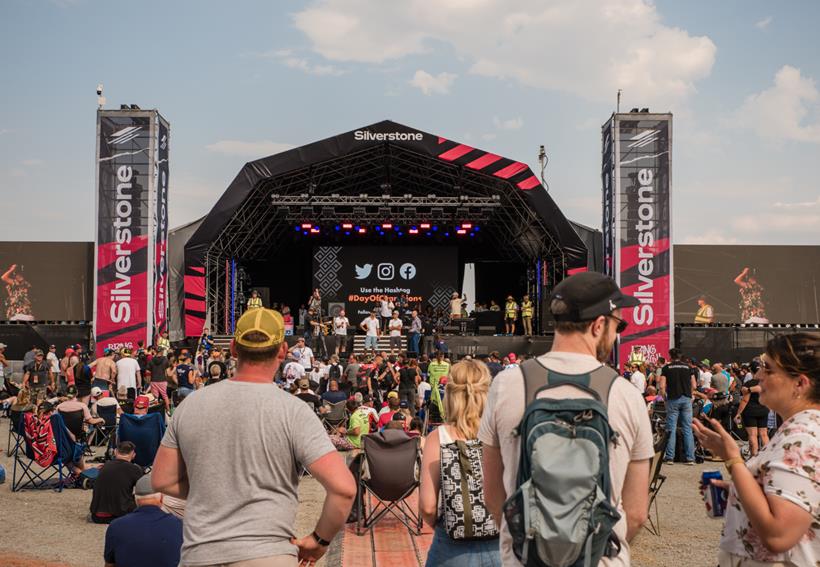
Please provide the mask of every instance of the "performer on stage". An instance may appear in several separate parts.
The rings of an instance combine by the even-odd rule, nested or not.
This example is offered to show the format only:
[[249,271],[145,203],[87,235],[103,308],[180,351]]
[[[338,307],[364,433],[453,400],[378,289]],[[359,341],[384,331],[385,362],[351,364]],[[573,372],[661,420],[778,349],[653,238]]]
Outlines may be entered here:
[[338,356],[341,352],[348,353],[348,329],[350,325],[344,309],[340,309],[337,316],[334,318],[333,323],[335,343],[335,352]]
[[508,295],[505,307],[505,331],[508,336],[514,335],[515,331],[515,324],[518,316],[519,308],[512,295]]
[[735,278],[734,283],[739,286],[740,300],[740,318],[743,323],[765,324],[769,323],[766,313],[763,297],[764,288],[757,282],[755,272],[746,266],[741,273]]
[[458,292],[453,292],[452,297],[450,303],[450,316],[451,320],[460,318],[461,316],[462,303],[460,298]]
[[308,309],[313,309],[316,316],[319,317],[321,316],[321,294],[319,288],[315,288],[312,295],[308,298]]
[[699,324],[710,324],[714,322],[714,310],[712,306],[706,302],[706,296],[700,296],[697,302],[699,307],[695,315],[694,323]]
[[524,336],[532,336],[533,303],[532,302],[527,294],[525,294],[522,299],[521,310],[521,314],[524,331]]
[[263,307],[262,299],[259,295],[257,290],[252,290],[251,296],[248,300],[247,305],[247,310],[257,309]]

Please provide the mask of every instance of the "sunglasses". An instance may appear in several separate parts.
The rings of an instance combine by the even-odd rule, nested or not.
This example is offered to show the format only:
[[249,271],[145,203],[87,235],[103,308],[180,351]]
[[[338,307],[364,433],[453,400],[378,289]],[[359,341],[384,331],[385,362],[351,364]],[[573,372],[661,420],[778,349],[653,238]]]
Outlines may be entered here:
[[610,314],[606,316],[618,322],[617,323],[616,332],[619,334],[623,333],[628,327],[628,322],[613,315]]

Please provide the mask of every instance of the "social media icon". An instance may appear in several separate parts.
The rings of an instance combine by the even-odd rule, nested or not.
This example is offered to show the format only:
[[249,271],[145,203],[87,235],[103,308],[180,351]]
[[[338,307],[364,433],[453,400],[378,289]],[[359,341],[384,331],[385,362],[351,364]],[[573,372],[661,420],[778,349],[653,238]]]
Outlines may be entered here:
[[362,266],[355,265],[356,279],[365,279],[370,276],[373,264],[366,264]]
[[413,264],[409,263],[404,263],[399,269],[399,274],[401,278],[406,280],[410,280],[414,278],[416,274],[416,268]]
[[391,263],[383,263],[378,265],[377,271],[377,275],[378,279],[383,280],[393,280],[395,276],[395,266]]

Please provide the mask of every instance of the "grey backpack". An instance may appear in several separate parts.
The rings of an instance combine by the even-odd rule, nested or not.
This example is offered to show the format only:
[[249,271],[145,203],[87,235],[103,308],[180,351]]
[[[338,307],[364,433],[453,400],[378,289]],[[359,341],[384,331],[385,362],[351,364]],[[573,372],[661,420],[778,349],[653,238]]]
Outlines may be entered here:
[[[609,446],[617,442],[617,435],[609,426],[606,404],[612,384],[618,377],[615,370],[602,366],[587,374],[567,375],[547,369],[534,358],[521,365],[526,392],[526,408],[523,418],[514,433],[520,437],[520,458],[515,493],[504,503],[504,514],[512,536],[514,553],[525,567],[595,567],[603,556],[616,556],[621,547],[612,529],[621,516],[610,500]],[[564,385],[571,385],[590,394],[592,398],[568,399],[536,398],[541,391]]]

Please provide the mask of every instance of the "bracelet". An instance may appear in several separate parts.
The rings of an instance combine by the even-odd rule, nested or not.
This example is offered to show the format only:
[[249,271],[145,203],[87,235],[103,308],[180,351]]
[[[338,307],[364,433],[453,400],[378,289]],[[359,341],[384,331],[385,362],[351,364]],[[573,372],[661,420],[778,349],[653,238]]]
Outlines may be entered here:
[[311,535],[320,546],[324,547],[328,547],[331,543],[330,541],[325,540],[319,536],[315,530],[314,530]]
[[744,463],[744,459],[739,456],[730,459],[724,462],[724,466],[730,475],[732,474],[732,470],[731,470],[733,466],[740,463]]

